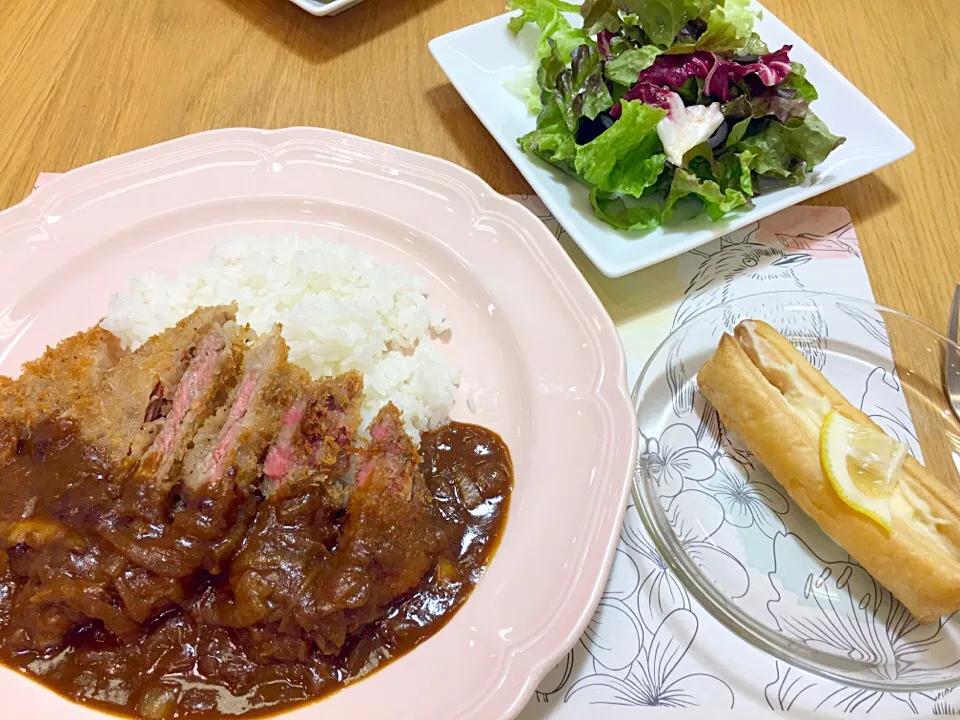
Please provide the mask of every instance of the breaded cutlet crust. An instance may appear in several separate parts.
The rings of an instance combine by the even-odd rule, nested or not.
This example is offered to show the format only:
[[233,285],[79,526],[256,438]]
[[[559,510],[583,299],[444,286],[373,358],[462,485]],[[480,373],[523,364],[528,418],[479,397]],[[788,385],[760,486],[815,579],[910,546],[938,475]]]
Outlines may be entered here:
[[363,398],[363,375],[356,371],[350,371],[335,377],[329,377],[314,381],[297,381],[301,386],[294,402],[283,414],[280,433],[272,445],[264,462],[264,481],[260,488],[268,498],[282,490],[278,498],[294,495],[317,483],[322,483],[331,476],[342,476],[349,469],[350,453],[360,421],[360,408]]
[[76,402],[80,397],[88,393],[90,387],[98,385],[104,373],[116,365],[125,355],[119,339],[112,333],[97,326],[61,341],[56,347],[50,348],[39,358],[24,364],[21,375],[15,380],[0,376],[0,417],[27,424],[31,424],[56,413]]
[[359,371],[349,371],[338,376],[315,381],[312,388],[314,400],[304,417],[299,441],[308,445],[302,451],[314,453],[313,463],[316,467],[328,469],[336,465],[342,454],[343,448],[352,444],[361,421],[360,409],[364,396],[364,377]]
[[66,414],[82,420],[81,427],[85,439],[103,449],[117,463],[135,462],[150,444],[162,426],[162,420],[146,422],[145,413],[159,387],[164,396],[172,396],[179,381],[189,364],[190,352],[210,330],[233,321],[236,314],[235,306],[219,306],[199,309],[173,327],[151,338],[107,373],[98,387],[78,399]]

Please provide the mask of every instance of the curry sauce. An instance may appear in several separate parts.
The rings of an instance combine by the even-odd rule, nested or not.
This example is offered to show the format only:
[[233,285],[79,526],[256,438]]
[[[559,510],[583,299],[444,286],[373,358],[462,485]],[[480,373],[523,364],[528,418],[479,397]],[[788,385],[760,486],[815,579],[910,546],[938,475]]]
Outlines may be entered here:
[[[189,530],[129,520],[130,503],[147,500],[125,497],[130,482],[66,421],[48,421],[28,430],[6,427],[0,430],[0,615],[0,661],[70,699],[109,713],[153,720],[180,718],[259,717],[290,709],[291,705],[317,700],[397,659],[439,630],[471,593],[498,543],[506,518],[514,475],[508,448],[495,433],[477,426],[453,422],[423,436],[420,448],[424,508],[421,528],[391,550],[398,563],[421,542],[430,542],[431,568],[417,588],[392,602],[376,619],[350,628],[337,653],[323,652],[315,643],[293,647],[288,658],[267,649],[288,642],[282,622],[242,630],[218,604],[228,603],[234,612],[248,596],[229,586],[232,566],[259,534],[268,539],[261,554],[274,559],[282,576],[306,543],[316,547],[311,562],[288,570],[322,578],[322,567],[336,565],[344,576],[313,584],[310,596],[284,595],[290,614],[309,627],[308,610],[323,620],[323,589],[336,581],[339,592],[351,576],[339,539],[349,505],[330,510],[329,497],[320,502],[307,495],[276,505],[266,518],[262,497],[238,503],[236,498],[209,497],[200,503],[197,518],[231,524],[223,539],[208,547],[204,567],[184,577],[164,573],[166,552],[172,569],[197,541],[199,520]],[[159,559],[146,570],[119,550],[117,532],[149,545]],[[64,637],[52,650],[38,651],[24,640],[44,635]],[[124,600],[132,616],[121,621],[106,614]],[[361,595],[376,590],[361,583],[351,590]],[[152,598],[140,607],[127,598]]]

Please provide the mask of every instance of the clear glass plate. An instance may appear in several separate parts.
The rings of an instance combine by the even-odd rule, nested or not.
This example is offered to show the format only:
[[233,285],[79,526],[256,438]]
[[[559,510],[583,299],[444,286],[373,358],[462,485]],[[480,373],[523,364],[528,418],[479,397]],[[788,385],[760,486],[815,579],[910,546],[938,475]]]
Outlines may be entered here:
[[890,434],[909,444],[911,453],[951,489],[960,489],[960,429],[943,390],[943,360],[950,340],[903,314],[860,300],[819,293],[781,292],[747,297],[705,310],[672,333],[651,356],[633,391],[641,439],[634,493],[638,510],[656,546],[680,581],[719,622],[743,639],[783,661],[826,678],[873,690],[904,692],[936,689],[960,684],[960,619],[955,614],[930,624],[919,624],[907,610],[792,502],[787,493],[736,437],[726,432],[696,386],[696,372],[713,353],[722,334],[746,318],[765,320],[794,342],[827,379]]

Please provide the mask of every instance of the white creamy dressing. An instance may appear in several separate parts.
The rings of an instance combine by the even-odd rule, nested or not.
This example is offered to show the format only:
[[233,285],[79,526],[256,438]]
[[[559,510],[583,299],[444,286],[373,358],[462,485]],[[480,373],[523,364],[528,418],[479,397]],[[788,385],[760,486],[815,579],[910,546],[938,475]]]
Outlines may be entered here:
[[725,120],[720,108],[720,104],[715,102],[708,106],[695,105],[685,108],[678,94],[674,93],[671,98],[670,114],[658,123],[657,130],[667,158],[674,165],[680,168],[683,164],[683,156],[691,149],[709,139]]
[[[742,325],[746,331],[744,341],[754,352],[768,374],[775,375],[776,385],[794,413],[812,433],[818,437],[825,418],[832,407],[830,401],[814,389],[802,376],[797,366],[793,363],[783,362],[780,357],[766,351],[754,324],[746,320]],[[889,499],[891,514],[909,524],[929,539],[948,551],[953,552],[952,546],[940,532],[940,527],[948,525],[949,521],[935,515],[931,507],[917,495],[909,485],[902,468],[895,474],[895,488]]]

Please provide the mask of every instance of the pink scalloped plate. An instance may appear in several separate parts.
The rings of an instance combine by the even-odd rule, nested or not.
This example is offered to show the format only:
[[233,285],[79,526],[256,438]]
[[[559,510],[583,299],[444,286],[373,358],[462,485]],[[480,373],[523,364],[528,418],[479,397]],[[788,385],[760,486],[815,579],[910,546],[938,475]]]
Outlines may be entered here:
[[[491,427],[506,440],[514,458],[516,480],[507,525],[499,548],[471,598],[441,631],[390,666],[322,701],[292,710],[284,718],[390,717],[395,718],[496,718],[517,715],[544,675],[578,639],[599,600],[614,553],[636,455],[636,420],[625,384],[625,364],[617,333],[605,310],[549,231],[526,208],[498,194],[469,171],[438,159],[332,131],[304,128],[275,131],[240,129],[206,132],[99,162],[50,181],[21,204],[0,214],[0,373],[11,375],[51,343],[98,322],[112,293],[125,291],[129,274],[152,270],[169,273],[205,255],[215,242],[240,234],[318,236],[353,246],[426,276],[430,303],[445,312],[452,330],[443,351],[462,369],[463,379],[453,417]],[[0,689],[5,715],[79,720],[102,715],[62,699],[15,672],[0,669]]]

